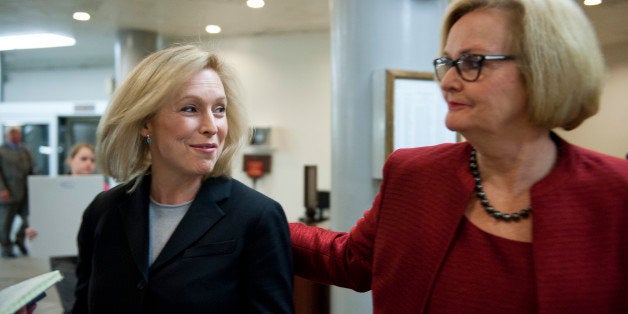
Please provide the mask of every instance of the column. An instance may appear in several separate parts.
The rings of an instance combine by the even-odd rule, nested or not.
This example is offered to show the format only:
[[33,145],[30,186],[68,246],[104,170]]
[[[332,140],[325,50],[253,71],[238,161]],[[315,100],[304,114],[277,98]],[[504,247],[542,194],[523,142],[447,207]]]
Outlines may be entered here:
[[116,32],[116,40],[114,48],[115,64],[115,86],[118,86],[124,79],[129,72],[144,58],[159,49],[159,39],[157,33],[150,31],[123,29]]
[[[432,60],[437,57],[440,37],[440,23],[448,0],[330,0],[331,12],[331,60],[332,82],[332,135],[331,230],[348,231],[371,205],[380,183],[372,179],[372,95],[371,78],[374,71],[384,69],[394,69],[418,71],[432,71]],[[371,293],[361,294],[344,288],[332,287],[331,296],[331,313],[354,314],[372,313]]]
[[4,102],[5,98],[4,96],[5,92],[5,80],[6,82],[5,75],[5,57],[4,53],[0,51],[0,102]]

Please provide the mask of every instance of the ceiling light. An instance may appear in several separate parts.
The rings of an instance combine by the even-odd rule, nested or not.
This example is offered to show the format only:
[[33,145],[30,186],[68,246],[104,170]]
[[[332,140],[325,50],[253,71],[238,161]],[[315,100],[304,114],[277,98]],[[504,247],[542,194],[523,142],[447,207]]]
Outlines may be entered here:
[[22,35],[4,36],[0,37],[0,51],[10,50],[25,49],[45,48],[69,46],[75,45],[76,41],[74,38],[56,34],[48,33],[40,33],[38,34],[30,34]]
[[206,31],[207,32],[211,34],[216,34],[221,32],[221,27],[217,25],[207,25],[205,29]]
[[265,3],[264,0],[247,0],[247,6],[251,8],[255,8],[255,9],[264,7]]
[[602,3],[602,0],[584,0],[584,5],[591,6],[598,5]]
[[90,20],[91,17],[89,13],[85,12],[74,12],[73,14],[73,18],[76,20],[82,21],[86,21]]

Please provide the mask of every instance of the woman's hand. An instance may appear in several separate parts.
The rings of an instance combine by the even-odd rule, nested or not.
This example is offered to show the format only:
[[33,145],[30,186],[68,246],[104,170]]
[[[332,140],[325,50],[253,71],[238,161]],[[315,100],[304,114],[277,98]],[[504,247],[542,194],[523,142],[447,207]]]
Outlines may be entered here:
[[0,191],[0,200],[7,201],[11,200],[10,199],[10,194],[8,189],[5,189]]
[[35,310],[37,306],[36,302],[35,304],[25,306],[18,310],[15,314],[30,314],[34,313]]
[[25,229],[25,234],[28,239],[28,240],[32,240],[37,237],[38,233],[38,231],[30,227],[29,227]]

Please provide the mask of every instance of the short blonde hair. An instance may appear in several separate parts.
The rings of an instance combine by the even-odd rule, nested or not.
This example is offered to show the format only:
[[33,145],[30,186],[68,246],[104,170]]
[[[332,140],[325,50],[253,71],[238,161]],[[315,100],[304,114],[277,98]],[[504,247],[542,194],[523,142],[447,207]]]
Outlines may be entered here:
[[498,9],[510,12],[511,22],[512,54],[516,56],[528,96],[528,111],[531,122],[536,125],[550,129],[560,127],[566,130],[574,129],[598,111],[601,93],[605,76],[604,60],[593,27],[579,6],[572,0],[455,0],[447,9],[443,23],[440,50],[442,55],[451,27],[463,16],[473,11],[483,9]]
[[145,125],[157,112],[162,107],[172,102],[183,85],[197,73],[204,69],[212,69],[217,73],[223,84],[228,102],[227,121],[229,127],[223,150],[212,171],[206,177],[229,176],[231,172],[231,162],[234,155],[250,134],[244,108],[240,102],[238,91],[238,82],[233,71],[216,54],[194,45],[178,45],[153,53],[141,61],[114,93],[111,102],[99,124],[97,134],[98,141],[97,145],[98,163],[104,174],[113,178],[119,182],[125,182],[137,178],[136,185],[151,165],[149,148],[140,132]]

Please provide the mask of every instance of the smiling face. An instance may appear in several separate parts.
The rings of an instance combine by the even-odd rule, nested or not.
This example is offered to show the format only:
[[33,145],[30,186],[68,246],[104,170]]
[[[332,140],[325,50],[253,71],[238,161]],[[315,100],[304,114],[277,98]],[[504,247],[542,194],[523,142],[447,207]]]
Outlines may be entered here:
[[222,82],[216,72],[210,69],[203,69],[193,76],[189,81],[184,84],[180,93],[172,103],[164,105],[146,125],[142,132],[142,136],[151,138],[150,149],[152,161],[152,170],[154,174],[160,173],[172,178],[202,178],[212,171],[223,149],[228,129],[226,112],[227,106],[227,100]]
[[94,150],[84,146],[79,149],[75,155],[68,158],[68,163],[71,169],[71,175],[80,175],[93,174],[95,169],[95,159]]
[[[514,132],[531,127],[526,110],[527,98],[522,78],[516,62],[512,60],[506,61],[485,61],[478,79],[474,82],[463,81],[454,68],[449,69],[440,82],[441,88],[449,109],[446,119],[446,124],[449,129],[460,132],[466,137],[476,134],[503,134],[509,130]],[[516,59],[516,52],[512,50],[510,43],[511,26],[509,20],[510,12],[497,9],[480,9],[469,13],[460,18],[451,28],[444,49],[444,55],[452,59],[457,59],[462,53],[488,55],[515,55]]]

